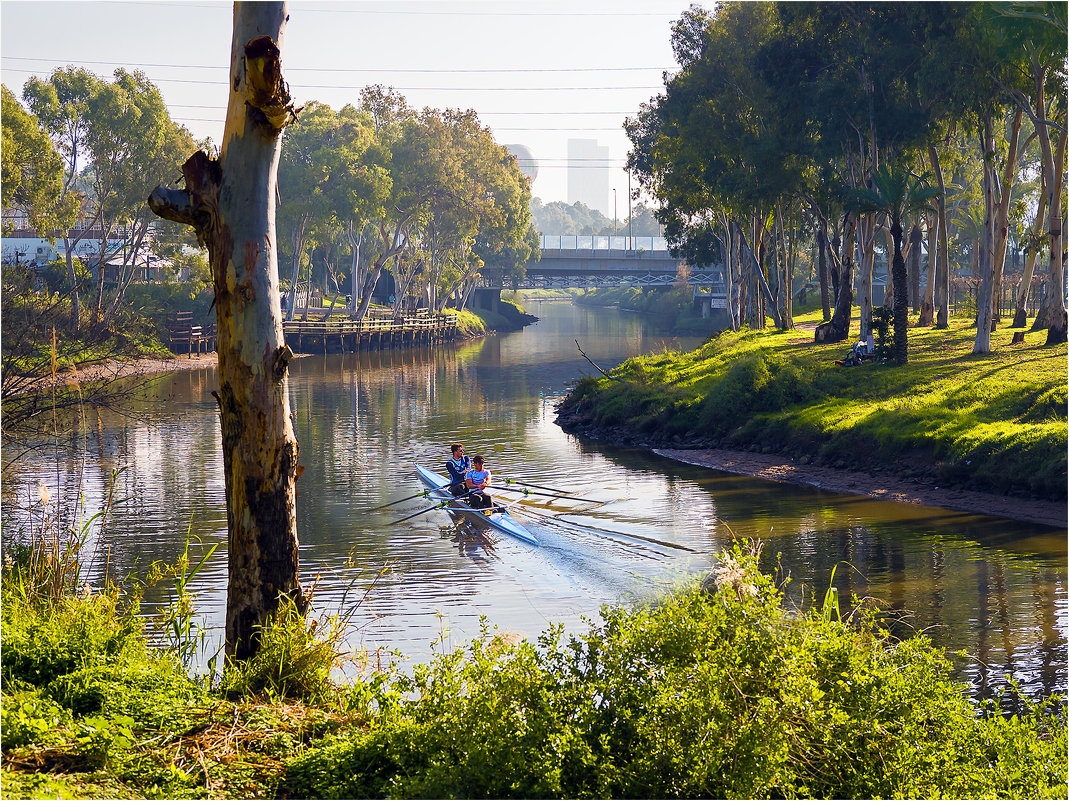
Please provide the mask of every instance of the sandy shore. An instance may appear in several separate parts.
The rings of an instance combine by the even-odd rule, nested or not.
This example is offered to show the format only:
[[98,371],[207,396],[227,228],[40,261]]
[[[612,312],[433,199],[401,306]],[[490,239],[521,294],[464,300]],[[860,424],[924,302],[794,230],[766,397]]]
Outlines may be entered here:
[[191,356],[179,356],[171,358],[143,358],[124,361],[111,361],[101,364],[83,366],[76,370],[70,370],[58,373],[57,379],[69,383],[75,383],[86,380],[109,379],[165,372],[216,367],[218,363],[217,353],[195,354]]
[[654,448],[653,453],[685,463],[769,480],[808,485],[830,491],[868,496],[884,500],[979,513],[1066,529],[1069,518],[1069,503],[1022,499],[973,491],[942,488],[910,479],[882,475],[875,477],[867,473],[808,465],[797,464],[788,458],[776,455],[714,449],[690,450]]

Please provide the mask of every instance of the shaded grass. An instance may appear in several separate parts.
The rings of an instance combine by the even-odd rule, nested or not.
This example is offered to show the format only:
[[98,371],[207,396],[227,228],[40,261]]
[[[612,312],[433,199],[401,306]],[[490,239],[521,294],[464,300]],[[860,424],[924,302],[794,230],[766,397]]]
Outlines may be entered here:
[[[1023,345],[1008,347],[1009,331],[995,333],[996,353],[971,355],[975,331],[965,319],[954,319],[949,330],[910,329],[910,363],[902,368],[885,363],[846,368],[833,364],[847,349],[846,344],[815,345],[808,330],[723,332],[692,353],[664,353],[629,359],[613,372],[625,382],[588,378],[578,383],[561,406],[562,411],[595,426],[679,436],[726,447],[753,447],[860,467],[903,461],[902,469],[920,468],[925,459],[936,460],[935,478],[965,485],[1054,498],[1064,496],[1066,481],[1066,346],[1045,347],[1045,332],[1028,332]],[[815,310],[799,320],[819,320]]]

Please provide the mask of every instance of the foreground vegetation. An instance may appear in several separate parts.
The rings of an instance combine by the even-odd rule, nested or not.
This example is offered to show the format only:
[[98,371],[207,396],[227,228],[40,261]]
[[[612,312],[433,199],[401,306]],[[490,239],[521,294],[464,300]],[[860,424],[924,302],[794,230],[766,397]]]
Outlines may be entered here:
[[[804,463],[815,460],[831,465],[926,475],[937,483],[1064,500],[1066,483],[1066,346],[1044,346],[1044,332],[1027,333],[1024,343],[979,356],[971,353],[975,330],[966,319],[953,319],[948,330],[912,328],[910,364],[896,367],[886,362],[846,368],[834,364],[847,351],[846,345],[816,345],[807,330],[724,332],[694,352],[656,354],[628,359],[608,376],[587,377],[579,381],[561,405],[561,422],[569,429],[628,441],[741,448],[784,453]],[[800,322],[819,322],[819,311],[800,317]]]
[[[757,557],[736,547],[701,586],[690,586],[645,607],[606,609],[587,633],[569,637],[553,626],[533,644],[487,631],[464,650],[445,653],[408,673],[361,658],[358,678],[342,686],[331,682],[341,639],[336,620],[310,628],[290,609],[266,637],[260,657],[213,680],[190,678],[182,664],[197,633],[174,623],[189,619],[184,592],[165,618],[172,646],[162,652],[145,643],[152,625],[137,615],[137,587],[76,590],[77,572],[56,572],[64,558],[31,560],[26,550],[8,553],[3,584],[3,792],[6,797],[756,797],[1064,797],[1067,746],[1064,710],[1056,699],[1018,718],[975,707],[949,673],[951,664],[922,637],[899,643],[879,627],[879,613],[859,607],[842,619],[834,592],[809,613],[788,611],[775,581],[757,570]],[[159,575],[189,576],[188,564]]]

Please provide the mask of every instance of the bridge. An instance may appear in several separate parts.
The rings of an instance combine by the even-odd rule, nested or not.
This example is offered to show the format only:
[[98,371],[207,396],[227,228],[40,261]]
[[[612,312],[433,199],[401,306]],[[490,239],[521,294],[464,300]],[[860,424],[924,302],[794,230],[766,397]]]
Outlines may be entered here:
[[[661,237],[594,236],[543,236],[541,240],[541,259],[526,264],[526,277],[518,288],[592,288],[625,286],[646,287],[669,287],[679,282],[681,261],[669,254],[666,240]],[[688,268],[686,280],[691,285],[722,285],[722,269],[718,266]]]
[[[542,236],[540,260],[526,263],[526,278],[508,288],[525,289],[551,289],[623,287],[671,287],[682,279],[693,288],[695,304],[706,316],[714,309],[727,309],[722,265],[680,268],[686,263],[670,255],[666,240],[662,237],[595,236]],[[495,310],[503,287],[499,279],[489,279],[475,291],[475,306]]]

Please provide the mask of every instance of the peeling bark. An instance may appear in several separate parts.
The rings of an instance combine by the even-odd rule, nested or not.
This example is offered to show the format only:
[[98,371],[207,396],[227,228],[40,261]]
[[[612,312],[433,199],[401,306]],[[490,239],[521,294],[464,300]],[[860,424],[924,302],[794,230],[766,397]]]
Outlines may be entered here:
[[183,165],[184,191],[158,187],[149,198],[149,207],[159,216],[192,226],[208,251],[215,287],[220,389],[216,396],[220,407],[227,503],[229,576],[226,621],[226,654],[242,660],[257,653],[259,633],[285,599],[292,599],[303,614],[308,604],[299,582],[295,500],[299,450],[292,425],[288,399],[287,366],[292,354],[283,341],[275,228],[276,181],[282,129],[297,117],[281,72],[282,33],[287,16],[284,2],[239,2],[235,3],[229,104],[220,158],[198,151]]

